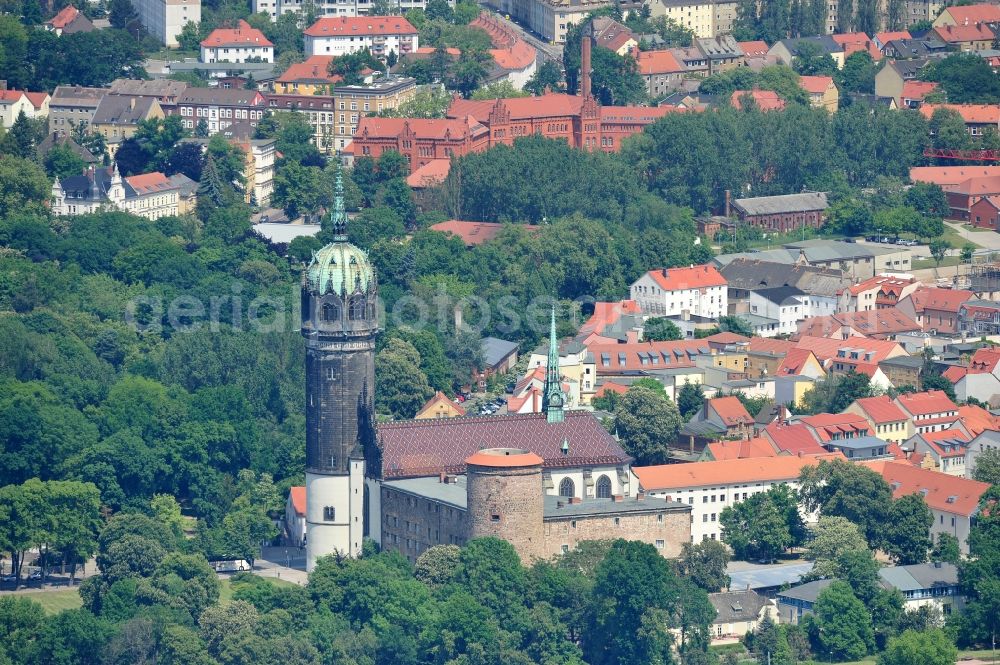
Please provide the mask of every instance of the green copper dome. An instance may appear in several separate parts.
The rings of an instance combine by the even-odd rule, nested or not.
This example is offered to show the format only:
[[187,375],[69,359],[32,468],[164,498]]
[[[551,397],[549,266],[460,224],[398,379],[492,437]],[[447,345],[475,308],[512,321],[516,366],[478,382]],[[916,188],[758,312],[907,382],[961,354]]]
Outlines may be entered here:
[[340,294],[349,294],[368,291],[375,282],[374,270],[365,252],[349,242],[332,242],[315,253],[306,273],[307,284],[310,291],[319,294],[331,293]]

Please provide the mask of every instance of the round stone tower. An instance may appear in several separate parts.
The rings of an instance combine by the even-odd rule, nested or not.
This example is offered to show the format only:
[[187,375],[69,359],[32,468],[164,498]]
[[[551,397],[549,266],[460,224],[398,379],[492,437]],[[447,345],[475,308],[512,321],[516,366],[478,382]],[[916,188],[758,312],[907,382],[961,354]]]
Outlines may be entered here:
[[469,538],[492,536],[511,542],[525,565],[535,558],[544,558],[542,457],[523,449],[495,448],[481,450],[466,459],[467,471],[467,525]]
[[376,274],[365,252],[348,242],[341,176],[338,172],[335,202],[330,221],[334,232],[333,241],[315,253],[302,279],[302,334],[306,342],[306,514],[307,569],[311,571],[318,557],[336,553],[346,556],[359,556],[365,531],[364,486],[366,452],[371,456],[375,448],[374,431],[374,359],[375,339],[378,332]]

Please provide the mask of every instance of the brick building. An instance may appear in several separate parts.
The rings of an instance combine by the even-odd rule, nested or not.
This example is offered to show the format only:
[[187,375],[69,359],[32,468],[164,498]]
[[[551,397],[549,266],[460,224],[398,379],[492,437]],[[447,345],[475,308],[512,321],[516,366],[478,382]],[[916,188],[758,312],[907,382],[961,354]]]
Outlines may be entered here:
[[825,211],[828,206],[826,194],[821,192],[737,199],[733,201],[733,206],[740,220],[754,226],[773,231],[785,232],[805,227],[818,228],[823,224]]
[[520,449],[483,449],[466,459],[467,475],[424,477],[383,482],[381,490],[382,519],[381,542],[383,549],[396,550],[412,561],[429,547],[441,544],[463,545],[470,538],[489,536],[501,538],[511,543],[525,562],[535,559],[547,559],[573,549],[582,541],[613,538],[637,540],[654,545],[663,556],[672,557],[679,555],[682,543],[690,541],[690,506],[674,501],[650,498],[641,493],[633,498],[619,495],[581,499],[547,495],[544,490],[543,457]]

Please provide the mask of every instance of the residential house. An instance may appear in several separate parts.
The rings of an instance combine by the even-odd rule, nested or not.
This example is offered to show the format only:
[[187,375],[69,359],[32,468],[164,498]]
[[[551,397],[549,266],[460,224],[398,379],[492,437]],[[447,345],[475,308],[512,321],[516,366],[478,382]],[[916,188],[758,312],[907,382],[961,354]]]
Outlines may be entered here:
[[[244,132],[237,132],[240,136],[233,136],[230,130],[244,126],[249,126],[249,123],[237,123],[219,132],[232,145],[240,149],[244,157],[244,178],[245,202],[255,206],[268,206],[274,191],[274,169],[276,157],[276,139],[260,139],[246,138]],[[196,143],[206,150],[209,140],[208,138],[195,137],[183,139],[183,142]]]
[[161,43],[170,48],[175,48],[179,46],[178,38],[186,24],[190,22],[198,25],[201,21],[201,0],[131,0],[132,5],[138,15],[139,20],[147,33]]
[[753,495],[784,483],[793,489],[798,488],[798,479],[803,468],[815,465],[824,459],[842,458],[841,454],[766,457],[640,467],[631,467],[638,480],[640,488],[649,496],[687,503],[692,508],[691,542],[721,539],[720,513],[728,506],[735,505]]
[[718,255],[713,258],[713,263],[721,267],[735,260],[746,259],[788,265],[804,265],[839,270],[853,281],[863,280],[884,272],[905,272],[910,270],[912,259],[909,249],[817,239],[785,243],[781,248],[751,252]]
[[873,37],[873,41],[876,47],[885,55],[885,49],[888,43],[894,40],[903,39],[911,39],[912,35],[907,31],[888,31],[876,33]]
[[901,38],[890,41],[883,49],[885,57],[897,60],[921,60],[945,57],[952,49],[931,32],[921,38]]
[[935,390],[922,392],[900,394],[894,401],[912,421],[916,434],[938,431],[948,429],[959,420],[958,407],[943,391]]
[[977,350],[971,358],[968,366],[953,365],[943,372],[943,376],[954,384],[955,393],[957,401],[964,401],[973,398],[992,405],[1000,401],[1000,352],[990,347],[984,347]]
[[877,63],[882,57],[882,53],[871,37],[864,33],[859,32],[855,33],[837,33],[829,35],[833,40],[843,48],[845,61],[849,57],[856,52],[866,52]]
[[781,40],[772,45],[768,54],[774,56],[782,63],[788,66],[792,65],[794,58],[798,57],[800,48],[807,44],[819,54],[829,54],[839,68],[843,68],[845,56],[844,48],[829,35],[803,37]]
[[988,195],[980,198],[969,207],[969,215],[968,220],[970,224],[978,228],[983,228],[996,231],[1000,231],[1000,196],[995,196]]
[[976,52],[991,49],[995,36],[994,31],[986,23],[952,25],[933,27],[931,33],[946,44],[960,51],[967,52]]
[[179,187],[171,183],[164,174],[157,172],[143,174],[122,178],[115,163],[108,167],[90,167],[84,174],[55,180],[52,187],[52,213],[59,216],[87,214],[106,209],[117,209],[153,220],[178,214]]
[[920,288],[922,284],[911,276],[904,276],[889,274],[880,274],[851,286],[842,291],[838,310],[845,313],[862,312],[894,308],[906,297]]
[[828,205],[826,194],[822,192],[804,192],[806,193],[774,196],[734,199],[733,208],[741,221],[756,227],[770,231],[786,232],[806,227],[819,228],[823,223]]
[[899,445],[913,436],[913,421],[888,395],[881,395],[876,397],[861,398],[854,401],[845,409],[845,413],[855,414],[865,418],[875,436],[891,444]]
[[655,316],[675,316],[692,315],[715,319],[728,313],[727,283],[715,266],[705,264],[688,268],[676,268],[651,270],[634,282],[630,288],[630,298],[636,302],[644,314]]
[[694,44],[704,56],[709,66],[709,76],[735,69],[744,65],[744,54],[738,43],[732,35],[726,34],[708,38],[696,38]]
[[483,355],[483,368],[474,373],[473,379],[480,391],[485,389],[487,379],[492,376],[505,374],[512,370],[517,362],[519,343],[492,337],[486,337],[481,340]]
[[893,499],[912,494],[921,494],[932,513],[931,536],[936,539],[938,533],[946,533],[956,538],[962,553],[968,554],[968,537],[972,521],[977,513],[980,497],[990,488],[989,484],[917,467],[907,462],[879,461],[865,463],[882,477],[893,489]]
[[649,6],[652,17],[665,17],[689,29],[694,33],[696,38],[709,38],[714,37],[713,26],[715,22],[715,16],[714,2],[710,0],[654,0]]
[[928,63],[928,59],[922,58],[921,59],[901,60],[891,61],[885,64],[877,73],[875,79],[875,94],[879,97],[891,97],[898,107],[902,107],[902,99],[903,87],[906,82],[917,80],[922,70]]
[[834,82],[832,77],[826,76],[801,76],[799,80],[800,86],[809,94],[810,104],[813,108],[821,108],[826,110],[831,113],[835,113],[839,106],[839,91]]
[[964,303],[974,298],[974,292],[966,290],[922,286],[901,298],[897,306],[900,312],[914,319],[920,326],[922,331],[937,335],[955,335],[959,333],[959,310]]
[[265,97],[259,91],[253,90],[210,88],[189,88],[178,98],[176,110],[172,114],[180,115],[185,128],[193,130],[204,121],[210,135],[214,134],[242,121],[246,121],[255,128],[267,108]]
[[820,593],[836,580],[830,579],[821,579],[794,586],[777,592],[776,598],[779,622],[788,624],[797,625],[805,614],[811,613]]
[[718,269],[728,284],[727,292],[730,315],[742,314],[750,312],[749,302],[751,293],[760,289],[788,286],[799,289],[806,295],[805,300],[811,316],[835,313],[838,308],[838,293],[851,284],[851,280],[840,270],[815,267],[803,264],[786,265],[779,263],[748,258],[741,258],[727,263]]
[[400,56],[416,51],[419,46],[418,30],[402,16],[370,16],[348,17],[321,17],[304,31],[305,51],[307,55],[328,55],[339,56],[357,52],[367,48],[377,57],[387,57],[390,52]]
[[291,486],[286,504],[283,529],[283,538],[290,546],[302,548],[306,545],[306,486]]
[[921,328],[915,321],[896,309],[877,309],[872,311],[860,312],[847,312],[824,316],[814,316],[800,323],[797,331],[799,335],[850,340],[860,337],[883,340],[894,340],[899,335],[921,332]]
[[964,609],[965,599],[961,592],[957,566],[948,562],[935,561],[935,562],[880,568],[879,573],[881,584],[887,589],[900,591],[904,598],[904,610],[915,611],[924,606],[936,607],[945,618]]
[[828,455],[828,451],[820,444],[811,428],[802,422],[779,421],[769,424],[760,430],[760,435],[772,443],[779,452],[779,455],[788,455],[801,457],[808,455]]
[[[580,350],[572,361],[578,367],[576,371],[582,377],[584,402],[588,404],[587,383],[593,379],[595,390],[597,380],[605,381],[640,376],[651,376],[663,382],[668,396],[674,399],[677,391],[685,382],[701,383],[706,370],[696,364],[697,357],[713,355],[705,340],[690,339],[677,341],[612,343],[603,342],[593,343],[588,346],[580,345]],[[569,375],[570,367],[564,366],[561,356],[560,367],[564,375]],[[568,366],[572,360],[567,357]]]
[[779,366],[783,363],[788,353],[796,348],[796,343],[781,339],[772,339],[757,336],[750,338],[746,345],[747,365],[746,370],[747,374],[754,377],[759,376],[772,376],[777,374]]
[[957,426],[943,430],[915,434],[901,446],[904,450],[933,460],[934,466],[938,471],[951,475],[964,477],[966,473],[965,465],[968,445],[972,437],[962,430],[959,420]]
[[303,62],[291,64],[278,78],[273,85],[275,93],[286,95],[306,95],[329,94],[331,88],[343,80],[340,75],[331,74],[328,69],[335,57],[331,55],[315,55],[309,57]]
[[943,188],[953,187],[973,178],[979,178],[1000,177],[1000,166],[966,166],[944,167],[937,166],[923,167],[914,167],[910,169],[910,180],[914,182],[921,182],[939,185]]
[[113,156],[120,142],[133,136],[138,129],[139,123],[149,120],[165,118],[164,112],[155,98],[143,96],[105,95],[94,113],[90,126],[93,131],[102,135],[106,140],[109,152]]
[[236,28],[221,27],[214,30],[200,43],[200,60],[204,63],[229,62],[233,63],[256,62],[274,62],[274,44],[268,40],[260,30],[252,27],[243,19],[239,19]]
[[4,84],[0,84],[0,127],[10,128],[22,113],[28,119],[38,118],[47,116],[49,112],[50,96],[44,92],[28,92],[17,90],[7,90]]
[[638,47],[638,41],[630,29],[608,16],[594,17],[590,24],[591,36],[594,45],[606,48],[623,57]]
[[799,424],[805,426],[816,442],[830,452],[841,452],[846,458],[856,461],[885,455],[887,448],[886,442],[872,435],[867,420],[861,416],[849,413],[837,414],[824,413],[811,416],[794,417],[788,423],[792,425]]
[[[508,20],[483,12],[469,24],[490,34],[492,48],[488,51],[493,59],[495,70],[500,73],[517,89],[522,89],[537,71],[538,51],[527,42]],[[498,80],[492,72],[488,77],[489,80]]]
[[756,40],[758,41],[746,41],[738,42],[739,47],[743,51],[745,60],[759,59],[763,59],[767,57],[770,48],[765,41]]
[[713,17],[712,36],[732,33],[737,21],[739,4],[736,0],[714,0],[713,5]]
[[796,343],[798,347],[811,350],[827,370],[835,374],[841,374],[853,371],[866,374],[873,378],[878,377],[880,381],[885,381],[885,388],[889,387],[886,377],[878,367],[884,359],[907,355],[902,345],[892,341],[875,339],[864,337],[853,337],[847,340],[806,336],[800,336]]
[[435,395],[430,398],[419,410],[414,417],[416,420],[460,417],[466,415],[466,410],[459,404],[450,399],[440,391],[436,391]]
[[933,21],[933,27],[946,26],[960,26],[980,23],[993,24],[1000,23],[1000,6],[986,3],[945,7]]
[[708,594],[709,601],[715,610],[715,616],[710,627],[712,642],[727,643],[741,639],[748,633],[755,631],[758,624],[766,617],[774,621],[778,618],[775,602],[751,589],[744,589]]
[[906,386],[915,387],[920,386],[920,378],[924,365],[924,360],[922,356],[909,356],[905,352],[901,355],[885,358],[878,362],[878,367],[884,374],[892,386],[899,388]]
[[925,104],[919,109],[926,119],[930,119],[937,108],[944,108],[956,112],[963,120],[970,135],[974,137],[981,137],[987,128],[1000,129],[1000,105],[978,104]]
[[[458,237],[469,247],[477,246],[495,239],[507,225],[501,223],[449,220],[429,226],[430,230],[437,231]],[[535,233],[541,228],[536,225],[525,224],[517,226],[530,233]]]
[[704,447],[709,442],[724,439],[749,439],[753,432],[754,419],[737,397],[733,395],[706,399],[697,413],[680,430],[679,439],[703,439],[698,447]]
[[677,60],[670,50],[658,50],[656,51],[640,51],[635,54],[639,73],[645,81],[648,95],[653,99],[661,97],[677,89],[683,80],[685,69]]
[[780,451],[769,439],[762,437],[747,440],[743,439],[735,440],[725,440],[712,442],[706,445],[698,461],[717,461],[733,459],[742,459],[764,457],[777,457]]
[[80,145],[74,140],[70,136],[62,135],[56,132],[51,132],[36,146],[36,153],[40,163],[44,163],[46,157],[51,150],[55,147],[66,147],[79,157],[87,165],[95,164],[100,160],[96,157],[86,148]]
[[694,46],[688,47],[678,47],[669,49],[678,61],[684,68],[689,77],[698,78],[707,77],[709,68],[707,60],[698,48]]
[[111,82],[109,94],[117,95],[155,98],[165,115],[173,114],[176,109],[178,98],[187,90],[188,86],[186,82],[167,79],[160,79],[144,80],[119,78]]
[[79,126],[86,127],[90,125],[94,114],[101,100],[109,91],[104,88],[90,88],[78,86],[57,86],[53,92],[49,102],[48,132],[58,132],[62,137],[72,132],[73,128]]
[[988,429],[981,432],[969,443],[966,449],[966,458],[965,462],[966,478],[971,479],[975,472],[977,460],[979,456],[988,451],[1000,451],[1000,426],[996,429]]
[[197,194],[199,183],[191,179],[182,173],[177,173],[166,178],[170,187],[177,189],[178,197],[177,215],[195,214],[197,202]]
[[959,311],[959,324],[961,332],[975,335],[990,334],[1000,334],[1000,303],[988,300],[971,300],[962,304]]
[[93,23],[73,5],[67,5],[52,18],[44,23],[43,26],[47,31],[53,32],[58,36],[80,32],[89,32],[96,29]]
[[806,304],[808,298],[803,291],[793,286],[782,286],[777,287],[758,289],[750,292],[749,303],[749,313],[775,321],[777,325],[775,329],[767,331],[762,337],[772,337],[778,335],[789,335],[795,332],[799,321],[803,321],[812,315],[810,309]]
[[[942,187],[949,205],[948,219],[970,222],[974,214],[972,209],[983,200],[1000,195],[1000,177],[974,177],[955,185],[947,185]],[[981,211],[989,209],[982,206],[977,206],[981,216],[987,216]]]
[[938,92],[938,84],[934,82],[914,81],[906,81],[903,85],[901,96],[901,108],[908,109],[919,109],[923,104],[928,95]]
[[854,438],[832,440],[824,444],[824,447],[832,452],[840,452],[852,462],[856,462],[893,456],[886,441],[874,436],[864,436]]
[[781,110],[785,108],[785,102],[776,92],[767,90],[760,90],[755,88],[751,90],[737,90],[733,92],[730,98],[730,105],[737,110],[742,110],[745,103],[752,101],[752,105],[761,111],[768,111]]

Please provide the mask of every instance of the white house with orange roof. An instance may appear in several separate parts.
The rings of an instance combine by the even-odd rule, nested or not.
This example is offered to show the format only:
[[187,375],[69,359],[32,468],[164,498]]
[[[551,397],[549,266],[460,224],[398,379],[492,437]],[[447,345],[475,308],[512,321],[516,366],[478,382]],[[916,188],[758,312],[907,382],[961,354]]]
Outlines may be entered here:
[[845,409],[845,413],[850,413],[864,417],[869,424],[874,435],[890,443],[901,444],[913,436],[914,432],[912,420],[888,395],[881,395],[876,397],[862,398],[854,401]]
[[241,18],[235,28],[218,28],[214,30],[200,43],[201,51],[200,61],[204,63],[228,62],[233,63],[258,62],[269,63],[274,61],[274,44],[267,39],[261,31],[251,26]]
[[305,51],[307,55],[327,55],[340,56],[368,49],[377,57],[386,57],[391,52],[399,56],[416,51],[419,47],[418,30],[402,16],[363,16],[351,17],[321,17],[304,31]]
[[115,163],[109,167],[91,167],[83,174],[55,180],[52,189],[52,213],[60,216],[86,214],[109,209],[121,210],[152,220],[179,214],[180,186],[158,171],[122,178]]
[[649,271],[633,283],[630,288],[630,298],[636,301],[644,314],[655,316],[697,316],[712,319],[716,319],[728,313],[727,283],[714,265],[707,264],[685,268],[666,268]]
[[800,76],[799,83],[809,96],[810,104],[813,108],[820,108],[832,113],[837,111],[839,104],[839,91],[834,82],[832,77],[828,76]]
[[991,24],[1000,23],[1000,8],[996,5],[985,3],[946,7],[931,24],[935,27],[946,26],[959,26],[982,23]]
[[948,429],[960,419],[957,406],[943,391],[934,390],[900,395],[894,401],[911,420],[916,434],[939,431]]
[[968,537],[972,521],[977,513],[980,498],[990,488],[989,484],[955,476],[897,461],[879,461],[865,462],[865,465],[881,475],[893,490],[893,498],[919,493],[930,508],[933,518],[930,531],[935,540],[939,533],[949,534],[957,539],[962,553],[968,553]]
[[938,471],[952,475],[965,477],[966,471],[966,458],[968,445],[972,438],[960,425],[960,420],[951,428],[938,431],[919,433],[913,436],[902,445],[903,450],[918,455],[923,455],[933,460],[934,466]]
[[73,5],[68,5],[61,10],[51,19],[45,22],[42,26],[47,30],[53,32],[58,36],[80,32],[89,32],[96,29],[93,23]]
[[639,74],[646,83],[647,93],[651,98],[655,99],[671,93],[679,87],[683,80],[686,69],[676,58],[670,49],[662,50],[638,51],[634,53]]
[[0,126],[10,128],[16,121],[20,114],[24,113],[25,117],[30,119],[48,116],[50,97],[46,92],[29,92],[18,90],[9,90],[0,84]]
[[887,44],[892,41],[902,39],[912,39],[912,35],[907,31],[887,31],[876,33],[873,38],[873,42],[880,52],[884,53],[884,50]]
[[759,457],[641,467],[632,466],[632,472],[638,479],[640,489],[650,496],[662,497],[688,504],[692,507],[691,541],[722,540],[723,536],[719,518],[724,508],[737,504],[753,495],[782,484],[794,489],[798,487],[798,479],[803,468],[815,465],[825,459],[843,459],[839,452],[820,455]]
[[302,486],[293,486],[289,488],[289,493],[286,504],[284,523],[284,539],[291,545],[298,547],[304,547],[306,542],[306,488]]

